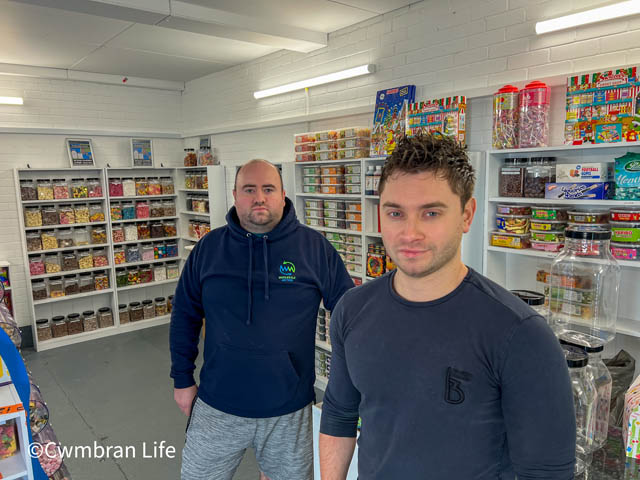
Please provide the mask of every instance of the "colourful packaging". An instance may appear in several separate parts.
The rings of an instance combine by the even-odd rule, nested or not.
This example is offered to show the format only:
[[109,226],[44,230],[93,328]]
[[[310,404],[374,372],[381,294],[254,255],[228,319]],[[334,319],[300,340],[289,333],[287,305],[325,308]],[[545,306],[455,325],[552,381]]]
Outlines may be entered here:
[[403,86],[377,92],[376,96],[370,152],[371,157],[377,157],[389,155],[392,153],[396,145],[406,133],[407,127],[407,121],[408,105],[415,101],[415,85],[406,85]]
[[568,77],[566,99],[565,143],[576,145],[594,143],[637,142],[640,136],[640,105],[637,98],[640,94],[637,66],[577,76]]
[[614,181],[614,162],[607,162],[605,163],[562,164],[556,164],[556,183],[584,182],[583,183]]
[[611,222],[611,229],[612,235],[611,240],[615,242],[623,242],[636,243],[640,242],[640,223],[620,222]]
[[611,242],[610,246],[612,255],[619,260],[631,260],[635,261],[640,259],[640,244]]
[[625,394],[625,406],[623,416],[623,426],[626,426],[626,433],[622,434],[625,445],[625,452],[627,457],[640,458],[640,375],[633,382]]
[[616,189],[615,198],[619,200],[633,200],[640,199],[640,154],[629,152],[623,156],[615,159],[615,183]]
[[545,199],[589,199],[593,200],[604,199],[609,199],[613,196],[614,188],[613,182],[600,182],[596,183],[547,183],[545,187]]
[[442,98],[426,102],[420,102],[409,104],[407,137],[411,137],[421,134],[438,133],[455,138],[461,145],[465,145],[466,135],[466,96],[456,96],[452,97]]

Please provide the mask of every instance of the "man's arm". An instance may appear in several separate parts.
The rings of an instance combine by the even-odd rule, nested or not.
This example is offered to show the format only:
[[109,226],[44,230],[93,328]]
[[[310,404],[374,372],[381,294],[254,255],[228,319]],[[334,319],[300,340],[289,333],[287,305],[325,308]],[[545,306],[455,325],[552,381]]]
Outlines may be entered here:
[[186,262],[175,292],[170,326],[171,376],[174,380],[174,398],[183,412],[188,415],[197,390],[193,373],[195,369],[195,360],[198,354],[198,343],[204,314],[201,297],[201,289],[197,266],[200,244],[198,244],[189,256]]
[[331,373],[323,403],[320,430],[320,467],[323,480],[344,480],[346,476],[355,446],[359,413],[360,393],[354,386],[349,373],[346,361],[344,346],[344,303],[344,296],[334,310],[330,327],[330,333],[332,341]]
[[320,462],[320,470],[322,480],[346,480],[356,443],[356,438],[350,437],[335,437],[320,433],[319,440]]
[[543,479],[548,480],[569,480],[574,478],[576,428],[572,389],[565,357],[555,336],[542,317],[536,316],[525,319],[516,329],[506,348],[501,370],[502,406],[510,455],[517,478],[524,480]]

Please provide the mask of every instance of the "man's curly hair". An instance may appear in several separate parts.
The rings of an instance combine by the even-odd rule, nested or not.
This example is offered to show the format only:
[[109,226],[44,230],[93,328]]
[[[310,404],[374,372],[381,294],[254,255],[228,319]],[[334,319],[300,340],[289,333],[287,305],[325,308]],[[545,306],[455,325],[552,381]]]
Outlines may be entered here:
[[430,172],[442,179],[446,179],[452,191],[460,197],[463,210],[467,202],[472,197],[475,183],[475,173],[464,148],[451,137],[438,134],[428,134],[403,138],[398,144],[382,169],[382,174],[378,190],[381,194],[388,179],[397,173],[412,174]]

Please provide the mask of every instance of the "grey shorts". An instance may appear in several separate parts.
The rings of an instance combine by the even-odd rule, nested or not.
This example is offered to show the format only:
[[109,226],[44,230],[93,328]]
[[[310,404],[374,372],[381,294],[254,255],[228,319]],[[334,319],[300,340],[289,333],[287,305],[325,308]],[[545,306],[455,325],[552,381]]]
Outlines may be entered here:
[[254,448],[259,469],[272,480],[313,480],[313,455],[311,405],[289,414],[278,417],[262,418],[251,418],[239,417],[225,413],[211,407],[198,398],[194,405],[186,433],[186,443],[183,450],[181,476],[181,480],[231,480],[247,448]]

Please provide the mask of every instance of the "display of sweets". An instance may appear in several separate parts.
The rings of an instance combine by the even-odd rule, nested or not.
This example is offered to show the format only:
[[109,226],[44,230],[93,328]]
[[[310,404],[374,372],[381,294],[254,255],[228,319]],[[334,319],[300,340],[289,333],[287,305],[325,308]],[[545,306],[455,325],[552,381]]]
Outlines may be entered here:
[[544,147],[548,145],[549,137],[550,88],[545,84],[539,81],[535,81],[528,84],[519,93],[518,132],[518,148],[527,148]]
[[368,245],[367,260],[367,276],[375,278],[380,276],[395,269],[396,267],[392,260],[386,253],[384,246],[380,243],[372,244],[374,243]]
[[564,134],[565,144],[581,145],[579,144],[638,142],[640,135],[640,87],[637,66],[593,73],[567,78],[565,133]]
[[464,146],[466,138],[466,96],[455,96],[453,97],[442,98],[426,102],[410,103],[408,107],[408,123],[407,136],[410,137],[421,134],[438,133],[452,137]]
[[628,152],[621,157],[615,159],[615,200],[636,200],[640,199],[640,154],[631,152]]
[[518,144],[518,109],[519,105],[518,88],[511,85],[505,85],[494,94],[493,101],[493,115],[492,144],[494,149],[506,149],[517,148]]
[[370,153],[371,157],[376,157],[390,155],[393,151],[396,145],[406,134],[408,125],[407,118],[409,104],[415,102],[415,85],[406,85],[385,90],[378,91],[376,95],[376,102],[374,113]]

